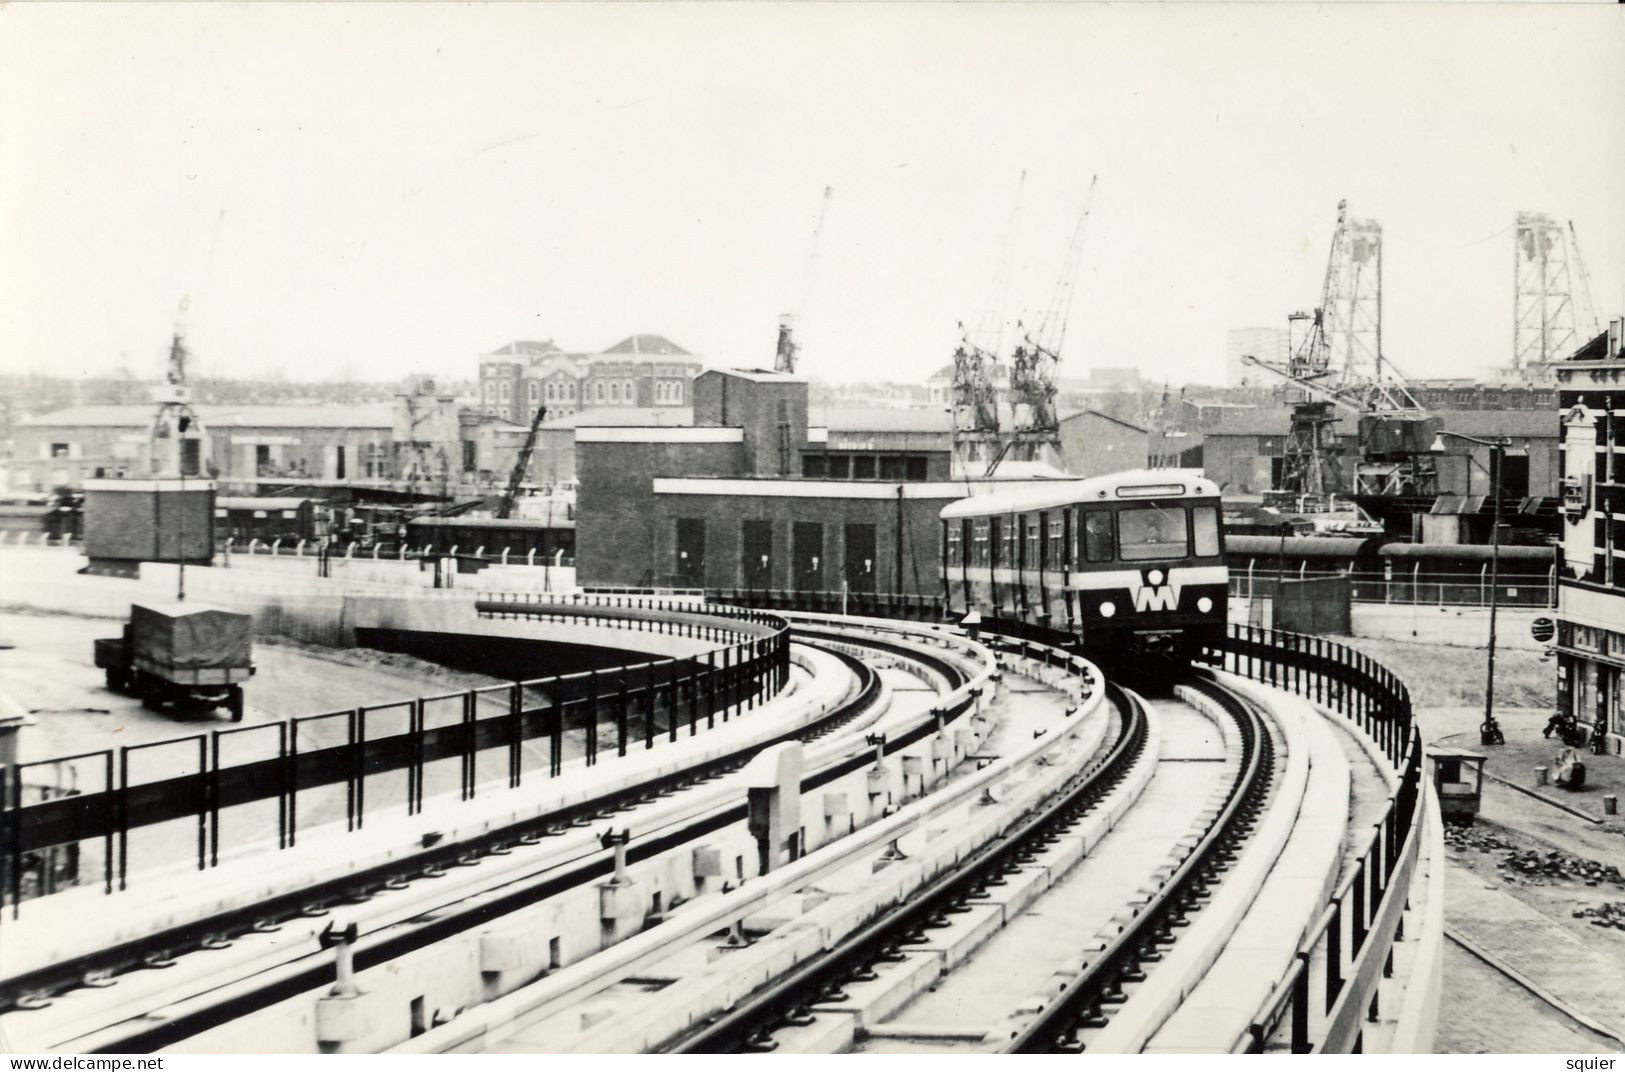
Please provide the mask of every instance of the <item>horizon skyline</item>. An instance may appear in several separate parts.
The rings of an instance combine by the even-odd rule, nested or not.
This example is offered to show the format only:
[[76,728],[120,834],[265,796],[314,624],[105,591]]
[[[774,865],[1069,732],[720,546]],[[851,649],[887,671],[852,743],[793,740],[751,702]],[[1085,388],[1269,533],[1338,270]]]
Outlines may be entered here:
[[[1046,308],[1091,175],[1099,175],[1070,315],[1048,326],[1064,336],[1062,376],[1135,365],[1153,379],[1222,383],[1226,330],[1275,323],[1318,300],[1338,200],[1385,227],[1385,356],[1417,379],[1511,363],[1513,214],[1528,209],[1575,221],[1601,322],[1625,308],[1625,208],[1609,185],[1625,168],[1625,124],[1607,121],[1625,99],[1625,13],[1619,6],[1159,5],[600,6],[135,5],[0,8],[0,99],[11,101],[0,166],[0,364],[69,371],[160,370],[181,301],[200,374],[382,380],[468,361],[511,338],[622,338],[628,313],[724,368],[771,365],[779,314],[797,314],[805,372],[848,383],[884,365],[895,382],[923,382],[994,304],[1000,250],[1012,249],[1003,322]],[[808,251],[823,187],[834,188],[814,267]],[[1026,174],[1018,228],[1010,229],[1021,174]],[[1564,64],[1529,64],[1540,53],[1564,55]]]

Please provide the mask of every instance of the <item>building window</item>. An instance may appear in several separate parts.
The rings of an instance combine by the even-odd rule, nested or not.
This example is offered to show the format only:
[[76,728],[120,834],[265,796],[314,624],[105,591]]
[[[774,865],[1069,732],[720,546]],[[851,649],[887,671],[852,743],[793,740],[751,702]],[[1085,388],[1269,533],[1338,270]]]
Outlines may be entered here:
[[500,384],[500,400],[505,403],[511,401],[511,386],[509,382],[505,381]]
[[528,395],[530,403],[537,403],[540,398],[540,385],[533,380],[528,383]]
[[388,455],[385,446],[379,443],[368,443],[362,450],[363,473],[368,479],[387,479],[389,475]]
[[57,443],[53,442],[50,446],[50,458],[67,458],[71,456],[71,449],[69,443]]
[[595,401],[602,403],[605,399],[605,386],[603,382],[599,381],[594,384],[594,393]]
[[619,401],[619,384],[612,382],[609,386],[609,401],[614,402]]
[[851,458],[851,475],[853,479],[874,479],[876,475],[876,458],[871,455],[858,455]]
[[484,397],[487,402],[495,402],[496,398],[496,382],[488,380],[484,385]]

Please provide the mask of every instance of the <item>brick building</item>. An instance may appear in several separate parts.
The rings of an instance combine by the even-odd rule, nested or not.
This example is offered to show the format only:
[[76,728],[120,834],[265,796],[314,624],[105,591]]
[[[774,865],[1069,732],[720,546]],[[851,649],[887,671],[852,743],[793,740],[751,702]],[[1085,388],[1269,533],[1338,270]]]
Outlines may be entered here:
[[1563,539],[1559,573],[1556,649],[1558,658],[1557,707],[1582,722],[1604,727],[1611,751],[1620,753],[1625,712],[1625,320],[1614,320],[1605,332],[1555,366],[1561,411]]
[[968,493],[967,482],[945,480],[952,450],[944,413],[941,427],[925,423],[937,415],[911,418],[824,412],[832,423],[883,424],[879,429],[841,429],[811,425],[804,379],[762,370],[713,370],[695,378],[693,427],[593,427],[588,419],[575,429],[578,477],[577,575],[582,584],[740,587],[867,592],[931,595],[941,586],[938,510]]
[[514,341],[479,359],[478,407],[483,411],[528,426],[538,405],[546,405],[550,416],[559,417],[598,407],[690,407],[690,383],[703,367],[700,359],[659,334],[635,334],[599,352],[567,353],[551,341]]

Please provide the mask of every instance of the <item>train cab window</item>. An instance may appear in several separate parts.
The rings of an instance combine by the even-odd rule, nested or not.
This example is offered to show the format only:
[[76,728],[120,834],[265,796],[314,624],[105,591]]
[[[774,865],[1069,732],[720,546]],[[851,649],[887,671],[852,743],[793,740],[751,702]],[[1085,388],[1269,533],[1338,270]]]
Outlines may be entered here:
[[1219,525],[1216,507],[1210,506],[1197,506],[1192,508],[1194,554],[1198,557],[1214,557],[1220,555]]
[[1166,558],[1183,557],[1187,554],[1188,540],[1188,528],[1185,510],[1179,506],[1148,506],[1124,510],[1119,513],[1118,520],[1120,558],[1125,561],[1140,561]]
[[1100,563],[1109,562],[1113,559],[1112,534],[1112,516],[1109,511],[1099,510],[1083,511],[1082,534],[1083,560],[1090,563]]

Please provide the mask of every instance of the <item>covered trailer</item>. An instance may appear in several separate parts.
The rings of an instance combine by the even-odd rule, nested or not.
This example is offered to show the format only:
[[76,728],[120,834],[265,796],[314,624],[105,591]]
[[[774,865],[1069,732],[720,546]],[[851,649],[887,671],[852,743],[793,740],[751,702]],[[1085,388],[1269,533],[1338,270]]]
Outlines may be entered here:
[[253,674],[251,616],[201,604],[172,603],[133,604],[123,637],[95,641],[95,662],[105,670],[108,688],[138,696],[148,708],[169,707],[188,710],[208,710],[225,705],[236,722],[243,714],[242,683]]

